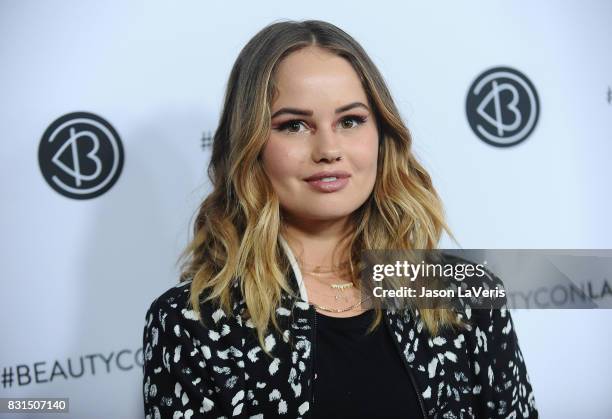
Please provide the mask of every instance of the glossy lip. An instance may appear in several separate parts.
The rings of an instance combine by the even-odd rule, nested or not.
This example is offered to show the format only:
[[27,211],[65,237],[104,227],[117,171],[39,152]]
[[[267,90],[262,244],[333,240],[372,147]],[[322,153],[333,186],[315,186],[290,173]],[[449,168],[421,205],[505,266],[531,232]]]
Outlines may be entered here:
[[[350,174],[343,172],[335,171],[337,172],[320,172],[304,180],[316,191],[328,193],[339,191],[348,185]],[[336,177],[337,179],[333,181],[327,182],[320,180],[325,177]]]
[[312,181],[319,180],[326,177],[335,177],[340,179],[343,178],[347,178],[351,176],[349,172],[343,171],[322,171],[314,174],[304,179],[304,180],[309,182]]

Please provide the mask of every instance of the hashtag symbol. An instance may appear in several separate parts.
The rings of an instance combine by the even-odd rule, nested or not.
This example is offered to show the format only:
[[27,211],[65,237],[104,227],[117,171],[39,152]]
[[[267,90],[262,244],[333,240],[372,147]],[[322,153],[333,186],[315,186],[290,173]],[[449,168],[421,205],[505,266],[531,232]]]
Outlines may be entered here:
[[204,149],[208,148],[212,145],[213,139],[213,138],[210,132],[205,132],[202,138],[202,148]]
[[12,367],[4,367],[3,369],[2,380],[2,384],[4,388],[9,387],[11,387],[13,382],[13,374]]

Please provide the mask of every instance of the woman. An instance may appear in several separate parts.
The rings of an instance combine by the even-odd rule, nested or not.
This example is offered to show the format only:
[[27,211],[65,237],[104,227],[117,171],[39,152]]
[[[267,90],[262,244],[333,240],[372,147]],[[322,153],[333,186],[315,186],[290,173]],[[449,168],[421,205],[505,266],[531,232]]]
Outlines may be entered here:
[[447,230],[441,205],[428,174],[412,155],[411,139],[380,73],[359,44],[341,29],[322,21],[287,22],[269,24],[247,43],[237,59],[230,76],[221,118],[215,134],[209,173],[214,188],[199,208],[192,241],[182,255],[185,259],[180,283],[155,299],[147,313],[144,331],[144,405],[147,418],[279,417],[456,418],[538,417],[533,392],[508,310],[459,310],[415,308],[411,310],[367,309],[355,274],[362,249],[436,249],[442,230]]

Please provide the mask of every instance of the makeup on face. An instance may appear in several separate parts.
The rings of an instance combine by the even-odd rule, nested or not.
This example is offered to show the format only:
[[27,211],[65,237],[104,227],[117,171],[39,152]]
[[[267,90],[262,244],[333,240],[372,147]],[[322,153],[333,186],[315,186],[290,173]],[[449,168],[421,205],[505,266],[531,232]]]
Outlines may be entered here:
[[359,77],[349,62],[334,54],[309,47],[289,55],[279,64],[276,79],[277,94],[270,110],[271,120],[270,134],[262,153],[263,167],[277,195],[282,210],[293,217],[314,220],[338,220],[348,216],[363,204],[370,196],[376,180],[378,148],[378,133],[373,109]]
[[345,171],[324,171],[322,172],[318,172],[304,179],[313,189],[320,192],[329,193],[338,191],[344,188],[348,184],[351,174]]

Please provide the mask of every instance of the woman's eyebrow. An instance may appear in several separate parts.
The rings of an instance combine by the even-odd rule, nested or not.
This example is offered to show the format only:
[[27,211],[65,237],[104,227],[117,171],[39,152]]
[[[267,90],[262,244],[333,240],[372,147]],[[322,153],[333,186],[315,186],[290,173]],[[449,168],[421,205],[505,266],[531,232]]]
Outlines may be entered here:
[[[293,114],[297,115],[310,116],[313,114],[313,110],[304,110],[296,108],[284,107],[274,113],[271,118],[274,118],[282,114]],[[369,107],[361,102],[354,102],[340,107],[335,110],[336,114],[352,109],[356,107],[362,107],[369,111]]]

